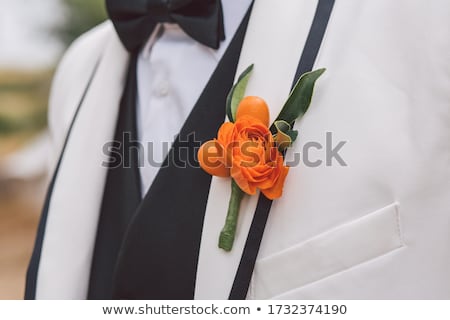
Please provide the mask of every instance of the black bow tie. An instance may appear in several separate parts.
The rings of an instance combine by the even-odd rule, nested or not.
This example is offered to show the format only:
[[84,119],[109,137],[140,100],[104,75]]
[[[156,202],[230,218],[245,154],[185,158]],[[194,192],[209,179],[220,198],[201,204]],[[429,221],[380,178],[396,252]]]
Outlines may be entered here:
[[107,11],[122,42],[128,51],[132,52],[139,49],[148,39],[157,24],[166,22],[171,23],[176,23],[190,36],[199,42],[209,47],[216,49],[220,46],[220,41],[225,39],[222,8],[220,0],[106,0]]

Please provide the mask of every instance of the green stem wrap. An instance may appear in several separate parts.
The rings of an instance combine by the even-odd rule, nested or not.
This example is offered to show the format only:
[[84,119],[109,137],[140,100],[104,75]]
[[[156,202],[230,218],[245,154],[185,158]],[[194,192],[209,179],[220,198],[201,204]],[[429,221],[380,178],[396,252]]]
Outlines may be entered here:
[[219,248],[223,249],[228,252],[231,251],[234,242],[240,205],[244,195],[244,193],[232,178],[231,189],[231,193],[228,210],[226,218],[225,224],[220,234],[219,241]]

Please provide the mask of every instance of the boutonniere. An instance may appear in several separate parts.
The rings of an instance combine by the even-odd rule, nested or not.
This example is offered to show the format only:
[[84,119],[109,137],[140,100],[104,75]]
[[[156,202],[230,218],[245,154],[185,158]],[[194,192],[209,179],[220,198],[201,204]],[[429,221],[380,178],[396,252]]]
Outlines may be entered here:
[[198,152],[198,159],[201,167],[209,174],[220,177],[231,178],[231,196],[224,226],[219,236],[218,246],[226,251],[231,251],[235,236],[240,204],[245,195],[255,195],[258,189],[270,200],[278,199],[282,196],[283,186],[290,167],[284,165],[284,155],[286,150],[297,138],[298,132],[293,129],[294,121],[302,117],[310,105],[315,82],[323,73],[326,69],[320,69],[303,74],[296,83],[277,118],[269,126],[269,110],[267,104],[262,98],[255,96],[245,96],[245,90],[254,65],[250,65],[240,76],[237,82],[231,89],[226,102],[226,114],[230,121],[222,124],[218,131],[217,138],[206,142],[200,148]]

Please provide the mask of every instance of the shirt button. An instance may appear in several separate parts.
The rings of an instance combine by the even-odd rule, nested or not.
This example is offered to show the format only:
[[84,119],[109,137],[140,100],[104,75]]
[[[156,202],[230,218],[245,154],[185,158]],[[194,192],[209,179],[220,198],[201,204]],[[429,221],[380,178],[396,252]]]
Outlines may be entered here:
[[168,95],[169,93],[169,83],[166,81],[163,82],[159,84],[157,91],[158,96],[163,97]]

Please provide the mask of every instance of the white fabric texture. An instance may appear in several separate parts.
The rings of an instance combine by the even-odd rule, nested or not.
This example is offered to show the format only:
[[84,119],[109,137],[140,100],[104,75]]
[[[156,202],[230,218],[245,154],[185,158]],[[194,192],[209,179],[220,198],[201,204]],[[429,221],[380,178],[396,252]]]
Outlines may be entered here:
[[[50,201],[37,278],[36,299],[86,299],[99,213],[107,171],[107,167],[101,164],[109,159],[102,153],[103,147],[113,137],[119,109],[119,105],[128,63],[128,54],[122,47],[117,36],[112,31],[110,24],[104,24],[74,46],[64,59],[56,77],[65,80],[54,84],[59,91],[54,91],[50,103],[59,103],[50,106],[50,111],[61,110],[73,115],[79,104],[93,74],[92,80],[80,108],[67,142],[55,182]],[[50,123],[52,133],[59,138],[60,144],[56,145],[55,150],[61,149],[67,130],[58,120]],[[91,54],[82,66],[73,66],[71,59],[78,61],[79,52]],[[99,115],[103,115],[100,121],[95,121]],[[64,116],[59,120],[64,122]],[[96,64],[100,55],[100,62]],[[107,87],[108,93],[104,92]]]

